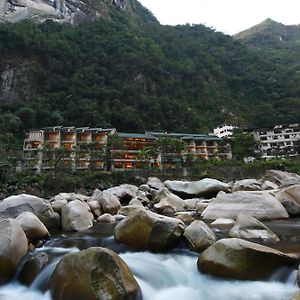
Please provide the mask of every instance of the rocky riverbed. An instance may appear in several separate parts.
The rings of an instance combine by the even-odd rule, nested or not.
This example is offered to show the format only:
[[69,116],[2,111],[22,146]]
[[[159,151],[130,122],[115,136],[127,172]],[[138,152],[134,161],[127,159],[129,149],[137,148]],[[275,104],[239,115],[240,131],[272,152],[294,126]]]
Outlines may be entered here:
[[300,236],[300,175],[270,169],[261,180],[247,179],[227,183],[208,178],[193,182],[173,181],[161,182],[158,178],[150,177],[145,184],[138,186],[124,184],[101,191],[96,189],[91,195],[61,193],[50,199],[44,199],[25,194],[11,196],[0,202],[0,299],[134,299],[181,299],[185,298],[203,300],[214,299],[297,299],[297,271],[299,283]]

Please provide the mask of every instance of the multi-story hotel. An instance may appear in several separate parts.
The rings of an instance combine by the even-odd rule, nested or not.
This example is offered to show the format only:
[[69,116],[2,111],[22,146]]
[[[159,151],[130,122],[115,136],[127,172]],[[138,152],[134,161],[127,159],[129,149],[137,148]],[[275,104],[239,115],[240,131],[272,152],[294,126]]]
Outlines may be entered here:
[[287,125],[278,125],[270,127],[259,128],[249,129],[248,132],[252,134],[259,143],[259,147],[263,158],[267,159],[277,157],[284,156],[288,156],[290,157],[298,155],[298,150],[300,138],[300,124],[289,124]]
[[46,170],[56,170],[59,168],[74,170],[101,169],[105,169],[109,168],[115,170],[149,168],[156,168],[167,165],[157,146],[157,141],[161,138],[175,138],[181,140],[183,147],[178,153],[168,153],[169,157],[172,157],[171,165],[177,161],[185,162],[188,158],[193,159],[199,158],[204,159],[219,158],[218,147],[219,137],[211,135],[175,133],[155,132],[146,132],[145,134],[133,133],[117,133],[115,129],[111,128],[106,129],[85,127],[81,128],[56,126],[26,132],[23,149],[23,166],[26,168],[31,168],[39,172]]

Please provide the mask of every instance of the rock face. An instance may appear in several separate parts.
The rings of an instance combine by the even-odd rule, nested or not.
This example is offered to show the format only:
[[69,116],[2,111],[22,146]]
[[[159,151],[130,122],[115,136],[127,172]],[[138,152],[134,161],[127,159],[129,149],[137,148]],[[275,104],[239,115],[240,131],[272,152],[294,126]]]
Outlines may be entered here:
[[93,226],[93,215],[90,211],[90,207],[85,203],[82,202],[78,200],[76,200],[67,204],[67,205],[63,207],[61,217],[63,230],[68,231],[78,231],[83,230],[89,228]]
[[232,187],[232,192],[239,191],[257,191],[261,190],[261,185],[259,181],[255,179],[243,179],[245,180],[241,180],[234,182],[234,183]]
[[167,181],[164,183],[167,188],[184,198],[189,198],[201,196],[213,196],[217,195],[219,191],[225,191],[225,192],[229,190],[229,185],[218,180],[209,178],[204,178],[204,179],[197,181],[193,182],[175,181]]
[[186,228],[183,235],[186,241],[188,246],[192,251],[201,252],[210,246],[216,241],[216,237],[214,233],[204,222],[200,221],[194,221],[187,227]]
[[10,280],[11,280],[15,273],[17,266],[21,259],[27,252],[28,248],[28,244],[26,236],[22,228],[17,221],[11,219],[7,219],[0,222],[0,284]]
[[266,179],[271,181],[275,183],[279,186],[282,187],[286,187],[292,185],[299,184],[300,182],[300,177],[298,174],[280,171],[281,170],[269,170],[266,172],[265,179]]
[[132,300],[141,299],[141,291],[135,279],[124,261],[116,254],[112,251],[104,248],[96,247],[74,253],[64,256],[57,266],[51,278],[50,290],[53,299],[58,300],[77,300],[81,299],[96,300]]
[[291,186],[284,189],[277,193],[275,197],[281,202],[286,209],[290,216],[296,216],[300,215],[300,184],[292,186]]
[[202,272],[221,277],[243,280],[263,280],[268,278],[279,268],[283,266],[293,267],[296,263],[296,259],[274,249],[250,242],[235,238],[223,239],[216,242],[201,254],[198,259],[198,269]]
[[244,214],[240,214],[237,219],[234,226],[232,228],[229,232],[229,237],[244,239],[248,240],[249,239],[257,239],[261,240],[265,242],[277,242],[280,240],[279,239],[275,233],[273,232],[267,227],[262,223],[256,219],[248,215]]
[[108,15],[109,10],[115,7],[119,9],[125,10],[127,5],[126,0],[99,1],[95,2],[70,0],[55,0],[51,1],[41,0],[2,0],[0,6],[0,21],[8,22],[12,22],[14,23],[28,18],[31,19],[41,21],[49,19],[59,22],[69,22],[73,24],[77,24],[85,20],[91,20]]
[[55,214],[50,204],[45,200],[41,198],[32,195],[22,194],[21,195],[11,196],[3,200],[0,204],[0,220],[8,218],[15,218],[22,213],[27,211],[35,214],[48,229],[54,228],[59,225],[57,217],[57,214]]
[[16,221],[20,224],[28,239],[33,241],[43,239],[48,239],[50,235],[47,229],[43,223],[38,219],[38,217],[33,214],[29,212],[24,212],[16,218]]
[[184,223],[181,220],[159,215],[143,209],[136,209],[115,227],[115,237],[116,241],[126,244],[135,249],[155,251],[162,251],[172,247],[178,243],[185,227]]
[[266,192],[255,192],[239,191],[231,194],[227,194],[222,192],[219,193],[216,198],[212,200],[211,204],[203,211],[202,216],[205,219],[210,219],[214,220],[219,218],[223,218],[236,219],[238,215],[243,213],[254,217],[258,219],[276,219],[289,218],[288,214],[285,209],[280,202],[268,193]]

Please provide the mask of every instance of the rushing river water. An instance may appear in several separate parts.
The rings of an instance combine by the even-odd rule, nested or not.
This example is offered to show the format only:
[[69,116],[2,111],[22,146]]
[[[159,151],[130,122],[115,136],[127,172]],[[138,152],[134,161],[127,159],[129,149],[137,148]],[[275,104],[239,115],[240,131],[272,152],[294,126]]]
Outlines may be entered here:
[[49,264],[38,276],[30,287],[25,287],[19,284],[16,280],[4,286],[0,287],[0,300],[52,300],[49,291],[44,292],[54,269],[59,260],[64,254],[92,246],[105,246],[119,253],[122,258],[128,265],[138,282],[142,290],[144,300],[239,300],[289,300],[294,292],[297,291],[296,276],[296,270],[282,269],[276,272],[269,281],[247,281],[225,280],[199,273],[197,269],[197,255],[184,249],[179,249],[166,254],[155,254],[147,252],[131,252],[115,243],[112,238],[77,237],[69,239],[52,239],[42,248],[35,251],[46,251],[51,259]]

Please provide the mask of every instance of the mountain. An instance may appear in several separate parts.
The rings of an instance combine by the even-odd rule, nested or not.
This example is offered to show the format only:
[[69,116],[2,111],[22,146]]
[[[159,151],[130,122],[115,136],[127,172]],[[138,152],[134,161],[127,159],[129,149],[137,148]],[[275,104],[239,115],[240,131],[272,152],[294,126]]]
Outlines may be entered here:
[[[111,2],[107,2],[108,15],[100,18],[94,18],[92,22],[82,22],[77,26],[51,19],[44,22],[34,22],[30,20],[14,23],[4,23],[0,25],[0,139],[8,141],[13,137],[22,137],[23,130],[34,127],[65,125],[108,127],[117,127],[119,131],[128,131],[159,130],[189,132],[208,132],[214,127],[223,122],[253,126],[262,126],[281,123],[292,123],[300,121],[300,89],[299,54],[293,58],[294,64],[280,50],[271,52],[215,31],[202,25],[164,26],[159,24],[150,12],[134,0],[127,0],[125,9]],[[288,60],[290,64],[284,64],[284,59]],[[102,0],[95,0],[99,5]]]
[[30,19],[38,22],[42,22],[46,20],[52,20],[58,22],[67,22],[73,24],[78,24],[83,22],[90,21],[103,17],[109,17],[114,9],[119,9],[130,15],[134,18],[138,18],[144,15],[145,19],[155,22],[158,22],[151,13],[146,9],[142,7],[140,3],[134,0],[52,0],[1,0],[0,7],[0,22],[8,22],[15,23],[26,19]]
[[272,20],[269,18],[257,25],[251,28],[241,32],[233,36],[234,38],[250,45],[253,45],[260,48],[263,47],[279,47],[284,46],[289,43],[300,44],[300,25],[285,25]]

